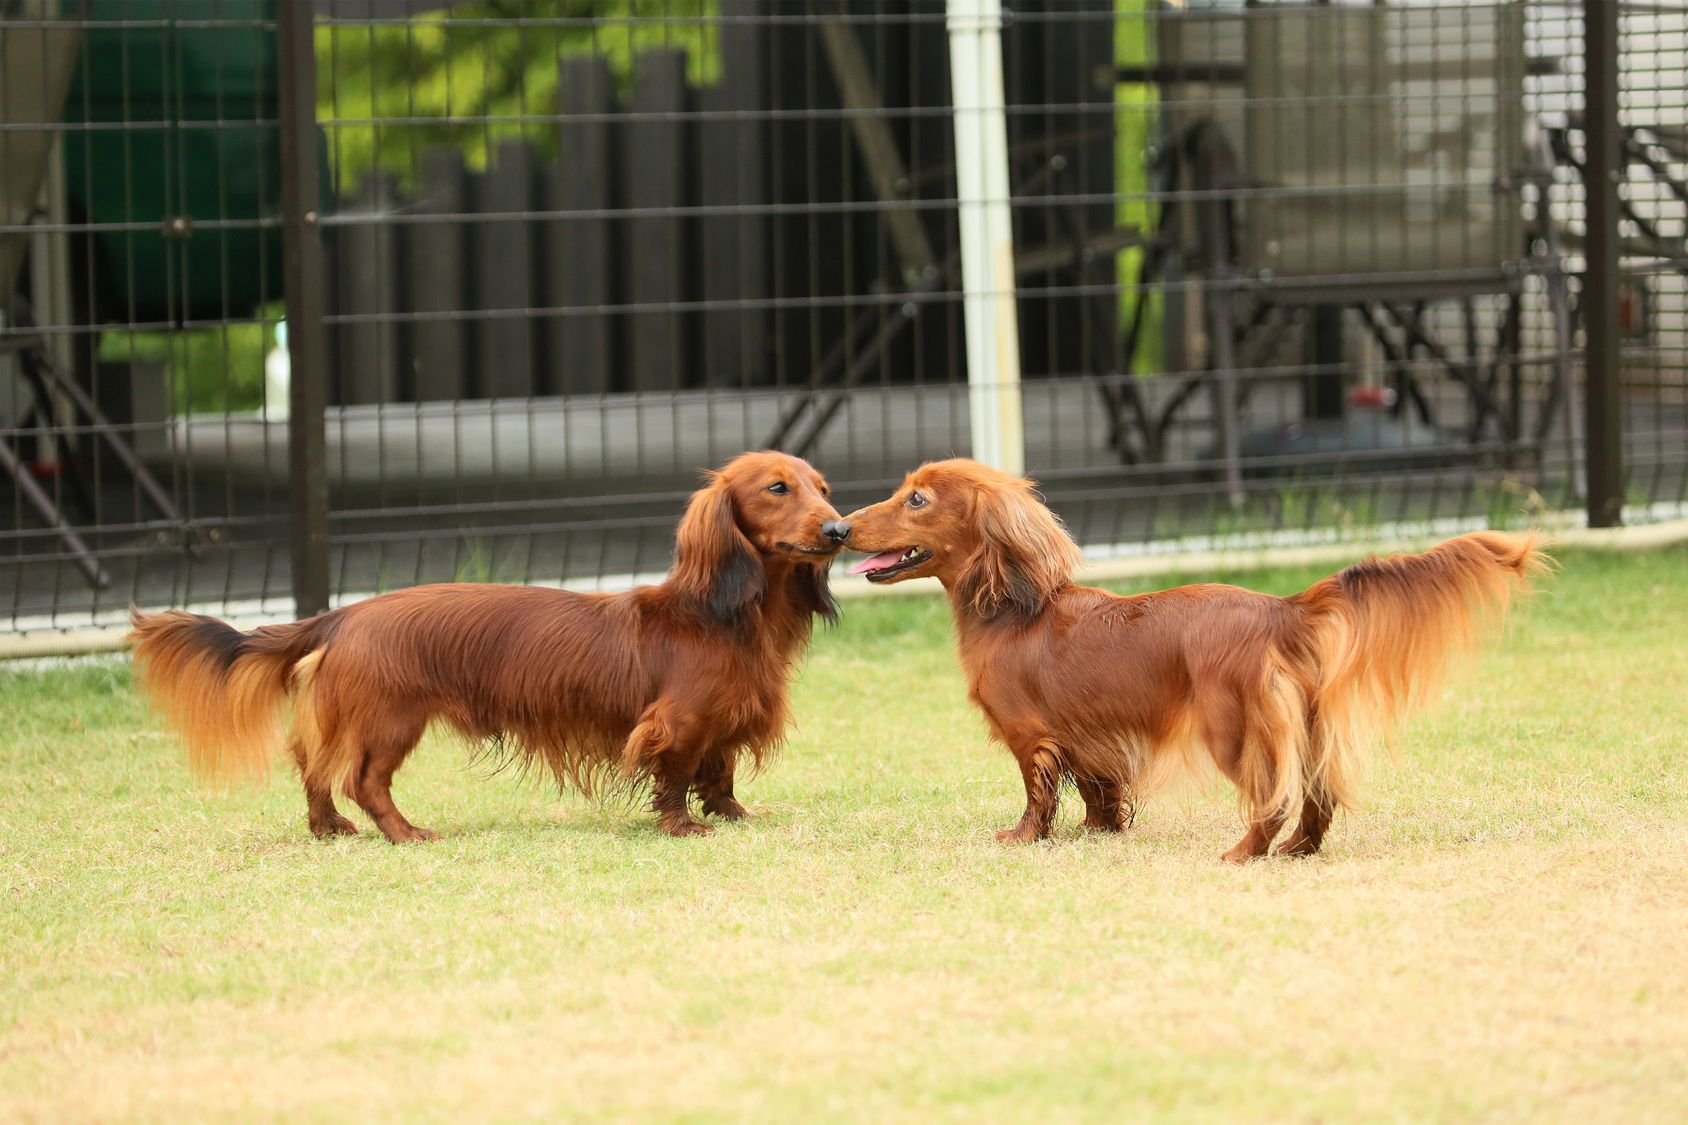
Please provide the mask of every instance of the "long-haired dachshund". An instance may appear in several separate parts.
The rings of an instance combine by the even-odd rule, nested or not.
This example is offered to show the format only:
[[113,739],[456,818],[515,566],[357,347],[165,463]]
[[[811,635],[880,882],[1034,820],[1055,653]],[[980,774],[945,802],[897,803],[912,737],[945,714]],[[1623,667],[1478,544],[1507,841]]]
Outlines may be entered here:
[[436,838],[401,814],[390,793],[391,779],[433,719],[473,741],[492,740],[505,751],[587,791],[609,777],[650,779],[662,829],[676,837],[710,832],[689,814],[689,791],[696,790],[705,813],[737,820],[746,813],[733,794],[735,766],[744,754],[758,763],[785,735],[789,672],[810,638],[813,615],[836,616],[826,572],[845,535],[820,474],[799,458],[765,451],[736,457],[694,494],[678,529],[674,564],[665,582],[617,594],[591,594],[515,586],[444,584],[395,591],[299,622],[242,633],[215,619],[178,611],[132,615],[135,660],[143,685],[183,737],[193,767],[216,777],[260,771],[283,739],[281,712],[291,698],[292,726],[284,741],[303,778],[310,829],[318,836],[356,832],[334,804],[338,784],[394,843]]
[[1088,827],[1118,832],[1128,809],[1171,764],[1203,748],[1239,790],[1248,812],[1248,834],[1223,857],[1236,863],[1266,854],[1289,813],[1299,806],[1300,823],[1278,854],[1316,853],[1337,807],[1352,807],[1363,753],[1431,692],[1452,655],[1468,646],[1549,563],[1530,538],[1484,532],[1464,535],[1422,554],[1363,562],[1286,599],[1223,585],[1195,585],[1125,598],[1071,582],[1080,552],[1030,483],[966,459],[930,463],[910,474],[892,498],[847,516],[852,549],[879,553],[850,569],[879,584],[935,575],[950,599],[971,698],[1018,762],[1028,799],[1023,817],[998,839],[1027,843],[1049,834],[1061,782],[1068,778],[1086,802]]

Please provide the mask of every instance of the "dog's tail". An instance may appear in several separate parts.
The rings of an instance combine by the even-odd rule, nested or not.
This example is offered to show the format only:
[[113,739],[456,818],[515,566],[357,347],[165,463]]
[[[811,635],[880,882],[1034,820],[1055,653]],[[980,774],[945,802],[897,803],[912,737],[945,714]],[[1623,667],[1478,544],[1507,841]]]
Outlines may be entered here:
[[152,704],[178,732],[185,745],[191,769],[204,780],[231,781],[264,773],[282,737],[282,712],[293,685],[295,664],[324,643],[333,626],[334,613],[291,624],[262,627],[246,634],[215,618],[174,610],[151,614],[130,610],[136,674]]
[[1302,769],[1304,790],[1330,807],[1353,807],[1364,761],[1373,745],[1391,740],[1402,720],[1436,691],[1452,661],[1498,628],[1515,598],[1528,593],[1533,580],[1553,567],[1534,536],[1479,532],[1456,537],[1424,553],[1367,560],[1319,582],[1294,599],[1304,609],[1315,685],[1309,700],[1307,756]]

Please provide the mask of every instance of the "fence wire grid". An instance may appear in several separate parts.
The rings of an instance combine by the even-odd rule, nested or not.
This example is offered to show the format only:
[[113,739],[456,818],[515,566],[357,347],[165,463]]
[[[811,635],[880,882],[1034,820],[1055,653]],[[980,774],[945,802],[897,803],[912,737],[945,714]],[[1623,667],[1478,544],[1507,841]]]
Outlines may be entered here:
[[[0,0],[0,632],[61,631],[118,622],[128,606],[184,605],[232,617],[284,615],[402,585],[458,579],[612,587],[666,570],[676,518],[700,471],[748,448],[781,448],[808,458],[831,479],[841,510],[876,499],[920,461],[970,452],[949,33],[944,4],[922,0],[482,0],[453,4],[408,0]],[[1609,429],[1584,433],[1590,387],[1615,397],[1626,519],[1680,515],[1688,501],[1688,6],[1617,4],[1618,113],[1608,118],[1585,93],[1587,5],[1545,2],[1345,4],[1020,0],[1001,27],[1026,467],[1079,541],[1095,553],[1146,551],[1177,542],[1372,534],[1386,524],[1515,526],[1585,505],[1591,459],[1610,455]],[[1616,144],[1618,272],[1591,302],[1584,178],[1604,143]],[[1594,305],[1602,340],[1617,338],[1614,382],[1589,358]]]

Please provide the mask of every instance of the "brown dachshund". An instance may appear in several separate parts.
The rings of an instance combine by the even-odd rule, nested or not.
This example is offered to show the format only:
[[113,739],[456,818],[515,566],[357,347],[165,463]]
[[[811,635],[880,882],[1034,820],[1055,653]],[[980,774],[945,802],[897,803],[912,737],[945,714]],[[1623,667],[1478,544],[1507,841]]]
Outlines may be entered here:
[[1299,825],[1277,854],[1317,853],[1336,808],[1352,806],[1364,752],[1432,691],[1449,660],[1495,622],[1548,561],[1530,538],[1483,532],[1460,536],[1425,553],[1363,562],[1286,599],[1223,585],[1195,585],[1127,598],[1072,583],[1079,550],[1031,485],[968,459],[930,463],[910,474],[892,498],[849,515],[851,549],[880,553],[850,568],[878,584],[934,575],[948,591],[972,699],[1018,762],[1028,799],[1019,824],[997,834],[1003,841],[1028,842],[1049,834],[1062,779],[1070,780],[1086,803],[1088,828],[1121,831],[1128,808],[1175,764],[1204,750],[1240,791],[1248,816],[1248,834],[1223,857],[1236,863],[1266,854],[1292,809],[1300,808]]
[[132,615],[136,667],[155,704],[180,731],[196,770],[215,777],[262,770],[283,738],[282,707],[291,698],[293,727],[284,740],[303,778],[310,829],[318,836],[356,832],[334,806],[337,783],[394,843],[436,838],[401,814],[390,794],[391,779],[432,721],[441,721],[471,741],[491,740],[501,752],[584,789],[613,778],[649,779],[662,829],[678,837],[711,831],[690,816],[689,791],[696,790],[705,813],[738,820],[746,813],[733,794],[735,767],[743,754],[759,765],[787,730],[788,675],[810,638],[813,616],[835,617],[826,572],[847,531],[838,523],[824,478],[800,458],[766,451],[742,455],[706,479],[679,524],[674,564],[665,582],[617,594],[591,594],[515,586],[449,584],[402,589],[300,622],[242,633],[215,619],[181,612]]

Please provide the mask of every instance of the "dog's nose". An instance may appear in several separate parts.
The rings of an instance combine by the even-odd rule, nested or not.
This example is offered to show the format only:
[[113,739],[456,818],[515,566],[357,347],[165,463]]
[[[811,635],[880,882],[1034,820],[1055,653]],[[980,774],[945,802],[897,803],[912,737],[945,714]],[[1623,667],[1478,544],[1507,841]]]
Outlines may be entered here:
[[823,536],[832,543],[836,545],[841,545],[845,543],[849,536],[851,529],[849,524],[841,520],[827,520],[821,526],[821,531]]

